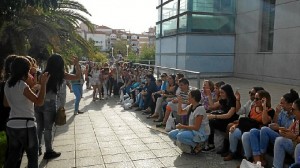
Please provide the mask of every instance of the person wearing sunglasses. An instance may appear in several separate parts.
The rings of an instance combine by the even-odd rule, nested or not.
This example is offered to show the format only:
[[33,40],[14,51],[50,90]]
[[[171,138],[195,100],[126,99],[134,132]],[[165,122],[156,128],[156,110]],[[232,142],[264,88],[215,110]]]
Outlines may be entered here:
[[289,93],[284,94],[281,98],[280,102],[277,106],[275,111],[274,120],[273,118],[274,123],[270,124],[269,127],[262,127],[260,133],[260,149],[261,155],[256,156],[254,160],[261,161],[264,165],[265,161],[265,160],[264,156],[267,150],[269,143],[273,144],[275,143],[275,139],[281,135],[278,132],[279,128],[282,127],[288,129],[292,123],[295,117],[291,109],[292,109],[293,102],[298,99],[299,99],[299,95],[295,90],[291,89]]
[[275,141],[274,148],[274,152],[273,167],[275,168],[279,168],[283,167],[285,156],[287,152],[291,157],[294,153],[294,156],[296,164],[299,164],[299,157],[300,157],[299,153],[300,134],[299,130],[300,110],[300,99],[298,99],[294,101],[294,102],[291,110],[295,116],[295,120],[294,121],[288,129],[287,129],[283,127],[279,127],[279,133],[281,137],[277,137]]

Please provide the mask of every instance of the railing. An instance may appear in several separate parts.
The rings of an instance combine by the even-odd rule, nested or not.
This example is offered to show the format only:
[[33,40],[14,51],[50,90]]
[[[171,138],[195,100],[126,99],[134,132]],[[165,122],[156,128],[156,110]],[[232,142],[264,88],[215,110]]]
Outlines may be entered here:
[[138,66],[146,67],[150,68],[151,67],[154,71],[156,68],[156,72],[157,78],[159,78],[161,74],[161,71],[166,71],[170,73],[175,74],[179,72],[183,73],[186,77],[188,74],[192,74],[195,75],[197,82],[197,86],[195,87],[200,88],[201,88],[200,81],[200,74],[201,74],[200,72],[185,70],[173,68],[166,67],[154,65],[147,64],[133,63],[133,65]]

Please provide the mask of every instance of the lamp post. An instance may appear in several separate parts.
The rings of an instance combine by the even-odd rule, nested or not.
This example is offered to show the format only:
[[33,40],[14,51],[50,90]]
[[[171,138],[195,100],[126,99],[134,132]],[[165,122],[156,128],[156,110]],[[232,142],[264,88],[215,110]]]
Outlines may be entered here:
[[127,58],[128,56],[128,51],[129,45],[128,44],[126,45],[127,49]]

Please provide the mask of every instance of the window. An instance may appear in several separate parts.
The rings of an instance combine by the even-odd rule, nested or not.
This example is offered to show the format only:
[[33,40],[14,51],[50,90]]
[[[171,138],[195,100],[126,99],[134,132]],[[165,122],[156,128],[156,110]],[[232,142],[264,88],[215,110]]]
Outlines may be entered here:
[[179,19],[179,32],[187,32],[187,15],[182,15],[184,16],[180,16]]
[[188,1],[189,0],[180,0],[180,11],[179,12],[181,13],[186,12],[188,8],[187,9]]
[[164,5],[162,11],[162,20],[167,19],[176,15],[177,15],[177,0],[173,0],[175,1],[172,1]]
[[176,18],[174,19],[173,19],[166,21],[162,23],[162,36],[164,36],[173,35],[177,33],[177,18]]
[[275,10],[275,4],[276,4],[275,0],[263,0],[262,16],[261,23],[261,51],[264,52],[272,51],[273,50],[273,46],[274,28]]
[[156,27],[156,36],[158,39],[161,35],[160,28],[160,24],[157,24]]
[[208,15],[192,14],[191,31],[194,32],[206,32],[225,33],[234,33],[234,18],[233,16],[223,15]]
[[234,3],[235,5],[234,0],[193,0],[192,11],[195,12],[200,12],[217,13],[226,13],[233,14],[235,10],[234,10],[235,8]]

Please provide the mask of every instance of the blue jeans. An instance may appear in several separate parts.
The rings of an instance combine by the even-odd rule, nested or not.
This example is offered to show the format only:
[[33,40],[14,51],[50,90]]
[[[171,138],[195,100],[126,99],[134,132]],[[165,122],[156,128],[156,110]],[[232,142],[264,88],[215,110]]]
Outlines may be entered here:
[[79,104],[82,96],[82,88],[80,84],[72,84],[73,94],[74,92],[75,98],[75,112],[78,112],[79,108]]
[[230,150],[232,153],[235,153],[237,149],[238,142],[241,138],[242,137],[242,133],[239,128],[236,128],[233,133],[229,133]]
[[270,141],[273,145],[275,143],[275,139],[280,136],[279,133],[275,132],[275,131],[268,127],[262,127],[260,133],[260,149],[261,153],[266,153],[267,148],[269,144]]
[[282,137],[277,137],[275,141],[274,148],[274,153],[273,166],[276,168],[282,168],[284,163],[285,155],[287,153],[291,155],[292,155],[294,151],[294,147],[293,143],[291,139],[289,139]]
[[244,132],[242,135],[242,143],[244,151],[244,155],[248,160],[252,155],[252,153],[250,141],[250,132]]
[[8,153],[4,166],[4,168],[15,168],[20,166],[19,164],[19,160],[22,159],[23,151],[24,150],[25,150],[27,155],[28,161],[28,168],[38,168],[38,144],[37,131],[36,127],[22,128],[13,128],[7,127],[7,133],[9,141],[8,144],[9,145],[8,149]]
[[260,150],[260,130],[259,130],[255,128],[254,128],[250,130],[250,140],[251,148],[253,156],[261,155]]
[[193,132],[191,131],[183,130],[185,131],[181,130],[175,129],[177,130],[173,130],[168,134],[170,139],[174,141],[178,141],[182,143],[193,147],[194,148],[197,144],[197,143],[193,141],[194,136],[195,136]]
[[45,100],[44,105],[39,107],[35,107],[35,115],[37,123],[37,130],[39,143],[39,147],[41,147],[41,141],[43,133],[44,131],[44,138],[46,150],[46,152],[52,151],[52,128],[55,120],[56,114],[56,100]]

